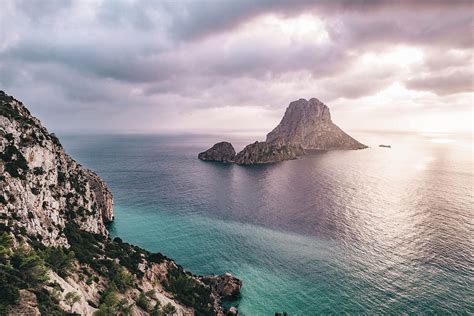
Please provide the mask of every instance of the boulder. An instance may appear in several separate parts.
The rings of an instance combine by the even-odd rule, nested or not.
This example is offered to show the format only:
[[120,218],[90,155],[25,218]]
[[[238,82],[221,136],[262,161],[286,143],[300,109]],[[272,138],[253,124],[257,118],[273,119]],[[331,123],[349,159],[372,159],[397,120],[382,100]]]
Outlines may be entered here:
[[211,290],[216,294],[223,299],[229,299],[237,297],[240,293],[241,288],[243,284],[241,280],[229,273],[226,273],[222,275],[218,275],[208,276],[202,277],[202,281],[210,286]]
[[219,142],[214,145],[209,149],[205,151],[198,154],[198,158],[205,161],[231,162],[233,162],[236,154],[234,148],[231,143],[227,142]]

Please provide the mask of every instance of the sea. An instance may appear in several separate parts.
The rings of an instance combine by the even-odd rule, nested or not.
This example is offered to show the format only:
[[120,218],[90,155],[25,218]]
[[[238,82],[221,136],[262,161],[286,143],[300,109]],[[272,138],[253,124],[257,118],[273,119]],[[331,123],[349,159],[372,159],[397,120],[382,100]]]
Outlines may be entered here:
[[[114,196],[115,221],[109,228],[112,236],[172,258],[186,269],[197,275],[231,273],[244,281],[241,296],[225,306],[236,306],[242,315],[273,315],[278,312],[295,315],[360,314],[474,314],[474,257],[473,136],[433,133],[358,132],[351,135],[371,148],[354,151],[326,151],[313,152],[298,160],[258,166],[244,166],[199,161],[196,155],[220,140],[231,141],[238,150],[260,138],[252,136],[178,135],[59,135],[67,153],[82,164],[95,171],[109,184]],[[381,149],[380,144],[392,145]]]

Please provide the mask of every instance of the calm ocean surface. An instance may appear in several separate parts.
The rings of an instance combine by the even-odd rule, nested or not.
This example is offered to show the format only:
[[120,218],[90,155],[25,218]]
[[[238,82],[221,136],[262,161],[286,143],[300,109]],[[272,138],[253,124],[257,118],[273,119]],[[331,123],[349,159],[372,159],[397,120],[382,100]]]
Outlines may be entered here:
[[[89,135],[60,137],[68,153],[81,163],[94,170],[108,182],[114,194],[115,221],[111,228],[111,234],[152,251],[160,251],[196,274],[233,273],[244,281],[241,298],[234,303],[244,315],[272,315],[277,311],[286,311],[291,315],[337,314],[343,313],[396,314],[403,313],[474,314],[474,257],[473,138],[436,134],[378,134],[360,133],[353,136],[372,148],[360,151],[339,151],[315,153],[298,160],[263,166],[245,167],[202,162],[196,158],[197,154],[223,138],[208,136],[165,136],[147,135],[119,136]],[[230,140],[238,150],[256,139],[243,137]],[[392,149],[378,148],[382,144],[392,144]]]

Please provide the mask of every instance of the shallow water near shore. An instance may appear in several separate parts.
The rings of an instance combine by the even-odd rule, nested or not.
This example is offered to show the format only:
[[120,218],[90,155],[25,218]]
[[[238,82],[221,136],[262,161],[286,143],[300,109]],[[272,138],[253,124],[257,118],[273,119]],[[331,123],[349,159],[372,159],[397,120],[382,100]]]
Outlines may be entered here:
[[[272,315],[277,311],[286,311],[291,315],[307,315],[337,313],[378,313],[385,314],[414,313],[474,313],[474,234],[472,137],[446,134],[385,134],[358,133],[355,138],[372,147],[365,150],[349,151],[315,152],[298,160],[269,165],[248,167],[198,161],[197,154],[223,138],[212,136],[102,135],[61,135],[60,139],[70,155],[106,180],[114,195],[115,222],[110,227],[111,234],[152,251],[161,251],[195,274],[214,274],[230,272],[244,280],[241,298],[233,303],[243,315]],[[238,150],[256,138],[228,138]],[[379,148],[378,144],[390,144],[393,148]]]

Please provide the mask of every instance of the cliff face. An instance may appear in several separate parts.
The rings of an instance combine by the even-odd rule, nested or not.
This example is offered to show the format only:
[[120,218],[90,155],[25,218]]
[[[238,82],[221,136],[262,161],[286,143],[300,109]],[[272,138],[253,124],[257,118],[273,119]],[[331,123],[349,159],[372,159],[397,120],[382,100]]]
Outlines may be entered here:
[[67,222],[74,222],[83,230],[93,233],[107,236],[106,223],[112,220],[113,216],[112,205],[112,194],[106,185],[95,173],[83,167],[66,154],[58,139],[47,131],[36,118],[32,116],[23,104],[1,92],[0,97],[0,169],[3,178],[0,183],[1,195],[0,213],[2,214],[2,221],[19,230],[25,230],[29,236],[37,239],[46,246],[68,246],[64,233],[64,229]]
[[290,144],[299,144],[305,149],[316,149],[325,150],[342,149],[346,150],[363,149],[367,147],[348,135],[332,122],[328,107],[316,98],[313,98],[308,101],[304,99],[291,102],[286,111],[282,120],[277,127],[267,135],[267,142],[272,142],[279,138]]
[[[221,298],[217,288],[186,271],[172,260],[159,253],[152,253],[117,239],[110,240],[105,224],[113,220],[112,195],[106,184],[98,175],[79,164],[66,154],[58,139],[41,125],[40,121],[32,116],[23,104],[0,91],[0,314],[61,315],[66,311],[86,315],[222,315]],[[234,276],[230,282],[236,283]]]

